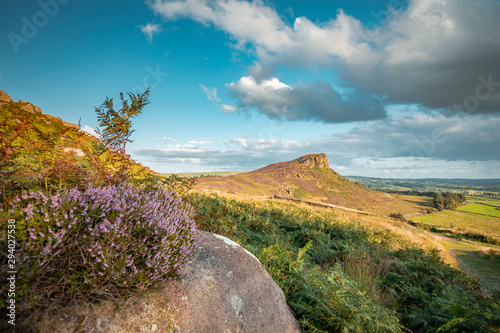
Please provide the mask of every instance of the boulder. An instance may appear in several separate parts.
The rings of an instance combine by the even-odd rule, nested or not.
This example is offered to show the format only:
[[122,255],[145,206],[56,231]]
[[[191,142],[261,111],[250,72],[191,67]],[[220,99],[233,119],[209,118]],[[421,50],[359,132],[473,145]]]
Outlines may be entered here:
[[286,303],[284,294],[255,256],[234,242],[222,236],[204,232],[204,239],[189,262],[182,277],[168,282],[158,291],[147,293],[141,296],[135,296],[121,303],[106,301],[93,305],[81,306],[61,316],[56,316],[39,323],[40,332],[71,332],[77,327],[92,329],[96,332],[193,332],[201,333],[207,332],[270,332],[302,332]]
[[2,90],[0,90],[0,103],[4,102],[9,103],[7,102],[12,102],[12,100],[9,95]]
[[5,104],[12,102],[12,100],[8,94],[7,94],[2,90],[0,90],[0,109],[4,103]]
[[40,107],[36,106],[29,102],[24,102],[20,100],[20,101],[18,102],[22,104],[21,109],[22,109],[28,112],[33,113],[37,113],[41,114],[42,112]]

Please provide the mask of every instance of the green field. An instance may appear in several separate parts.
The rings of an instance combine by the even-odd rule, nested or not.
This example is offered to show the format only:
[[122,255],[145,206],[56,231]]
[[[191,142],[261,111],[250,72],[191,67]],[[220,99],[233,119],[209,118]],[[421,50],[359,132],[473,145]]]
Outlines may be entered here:
[[479,203],[472,202],[467,205],[461,206],[456,208],[456,210],[466,212],[495,217],[500,217],[500,208],[480,203]]
[[492,236],[496,238],[500,238],[500,219],[483,215],[473,214],[467,212],[452,210],[446,210],[436,213],[412,217],[412,220],[429,224],[435,225],[439,227],[450,228],[455,228],[459,231],[463,231],[465,232],[469,231]]
[[467,201],[471,202],[472,203],[479,203],[491,206],[499,207],[500,209],[500,200],[496,199],[480,197],[475,197],[467,196]]
[[[488,284],[500,289],[500,255],[500,247],[493,245],[495,241],[500,241],[500,201],[488,198],[467,197],[469,204],[459,207],[455,210],[448,210],[420,216],[412,217],[412,220],[447,229],[440,229],[453,238],[445,237],[443,242],[446,247],[454,253],[466,269],[477,275]],[[473,241],[471,239],[478,239],[477,235],[485,235],[480,237],[481,241],[487,241],[489,244]]]

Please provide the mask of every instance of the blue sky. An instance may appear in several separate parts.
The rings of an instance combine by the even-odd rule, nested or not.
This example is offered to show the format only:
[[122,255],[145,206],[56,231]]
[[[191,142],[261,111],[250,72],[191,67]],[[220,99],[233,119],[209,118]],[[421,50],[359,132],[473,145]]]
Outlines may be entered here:
[[151,86],[150,103],[133,123],[135,141],[126,148],[133,158],[160,172],[182,172],[255,169],[271,163],[293,159],[308,153],[327,153],[332,168],[344,175],[402,178],[500,178],[500,2],[495,0],[287,1],[191,0],[110,1],[48,0],[33,1],[3,0],[0,6],[0,87],[15,100],[31,101],[44,112],[78,124],[89,130],[97,128],[95,109],[108,97],[118,98],[120,92],[140,92]]

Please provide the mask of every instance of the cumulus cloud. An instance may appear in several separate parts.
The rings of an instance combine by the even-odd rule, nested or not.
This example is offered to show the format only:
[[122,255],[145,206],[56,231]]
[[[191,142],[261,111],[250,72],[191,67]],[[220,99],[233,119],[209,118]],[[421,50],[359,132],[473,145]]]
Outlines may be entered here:
[[497,123],[500,123],[500,116],[489,116],[485,115],[471,116],[455,116],[451,117],[437,116],[432,116],[424,114],[414,114],[407,116],[398,117],[377,121],[369,122],[346,133],[338,133],[328,140],[331,144],[346,152],[347,156],[355,157],[388,158],[410,157],[435,159],[449,161],[500,161],[500,148],[497,143],[500,142],[500,134]]
[[[373,13],[373,21],[365,24],[341,10],[327,22],[313,22],[305,17],[298,17],[291,26],[285,23],[274,10],[261,1],[223,0],[180,0],[176,1],[156,0],[150,4],[153,10],[167,19],[187,17],[207,25],[212,25],[228,33],[236,42],[235,47],[250,45],[258,57],[256,64],[249,69],[249,73],[258,81],[271,78],[277,65],[300,66],[325,66],[331,68],[341,77],[345,84],[357,90],[370,92],[386,98],[387,103],[416,103],[432,109],[449,109],[456,105],[455,109],[471,113],[500,112],[500,68],[497,63],[500,56],[500,2],[493,0],[457,0],[453,1],[437,0],[410,0],[405,8],[389,9],[385,12]],[[312,118],[318,118],[311,112]]]
[[156,0],[149,4],[155,12],[168,19],[175,19],[181,17],[187,17],[204,24],[212,24],[219,28],[231,34],[237,41],[241,45],[248,42],[267,47],[269,51],[278,51],[281,46],[286,46],[290,41],[289,30],[291,29],[285,25],[277,13],[271,8],[264,5],[262,1],[216,0],[198,0],[172,1]]
[[189,139],[188,144],[197,145],[207,145],[212,143],[212,141],[208,139],[204,138],[200,139],[202,140],[190,140]]
[[213,169],[230,169],[251,170],[276,162],[291,160],[309,153],[326,153],[333,168],[345,174],[360,174],[383,177],[386,169],[391,176],[406,177],[410,176],[421,177],[432,175],[436,177],[447,177],[459,174],[474,178],[480,177],[489,178],[500,177],[500,132],[498,127],[500,116],[489,116],[485,115],[444,117],[440,115],[415,114],[387,119],[366,122],[363,126],[356,127],[347,132],[338,133],[326,138],[302,141],[275,139],[261,139],[249,137],[236,137],[221,139],[216,141],[204,139],[158,148],[138,149],[133,153],[146,157],[152,158],[159,163],[198,163]]
[[328,83],[324,81],[306,82],[292,87],[274,78],[257,82],[253,77],[245,76],[227,85],[239,101],[241,109],[255,108],[271,118],[294,120],[314,120],[333,123],[386,118],[386,114],[380,100],[368,94],[353,93],[347,101]]
[[147,38],[149,42],[152,42],[153,36],[153,34],[159,33],[161,30],[161,28],[160,24],[157,24],[149,23],[147,24],[139,27],[140,29]]

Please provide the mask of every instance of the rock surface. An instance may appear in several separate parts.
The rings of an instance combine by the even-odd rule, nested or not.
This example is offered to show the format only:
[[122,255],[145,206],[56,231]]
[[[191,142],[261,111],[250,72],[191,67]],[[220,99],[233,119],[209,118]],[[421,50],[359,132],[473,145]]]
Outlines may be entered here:
[[[26,102],[22,100],[19,100],[20,107],[21,109],[31,113],[37,113],[42,114],[42,111],[40,107],[36,106],[29,102]],[[0,107],[4,104],[8,103],[13,102],[13,101],[9,95],[2,90],[0,90]],[[50,118],[52,118],[62,122],[65,126],[70,127],[75,129],[79,129],[79,126],[75,124],[68,122],[65,121],[58,117],[54,117],[54,116],[47,114],[43,114],[46,116]]]
[[182,278],[168,282],[160,291],[140,296],[136,296],[119,305],[109,302],[77,309],[72,311],[73,315],[67,314],[40,323],[41,331],[71,332],[85,318],[83,326],[87,329],[94,328],[94,332],[211,332],[270,332],[301,332],[300,327],[285,302],[284,294],[258,260],[251,253],[227,238],[209,233],[204,233],[205,238],[188,265]]
[[319,153],[321,154],[312,154],[306,155],[301,157],[296,160],[299,164],[302,164],[312,169],[315,165],[316,166],[320,168],[328,168],[329,170],[329,163],[327,158],[325,154],[323,153]]
[[24,102],[20,100],[20,101],[18,102],[22,104],[21,109],[22,109],[28,112],[35,113],[39,113],[41,114],[42,112],[40,107],[36,106],[29,102]]
[[12,100],[8,94],[7,94],[2,90],[0,90],[0,107],[3,103],[7,103],[12,102]]

